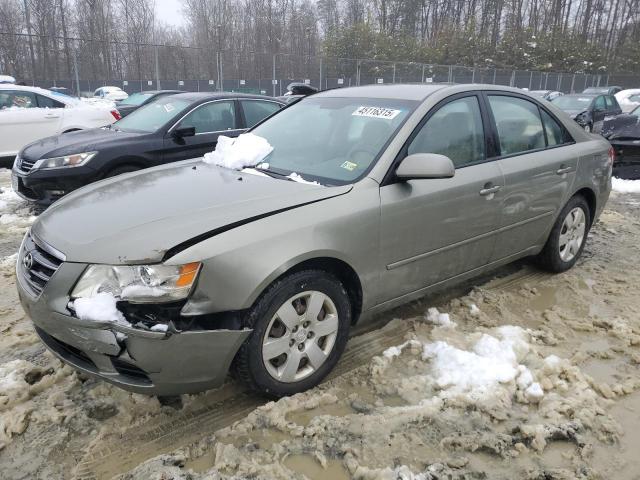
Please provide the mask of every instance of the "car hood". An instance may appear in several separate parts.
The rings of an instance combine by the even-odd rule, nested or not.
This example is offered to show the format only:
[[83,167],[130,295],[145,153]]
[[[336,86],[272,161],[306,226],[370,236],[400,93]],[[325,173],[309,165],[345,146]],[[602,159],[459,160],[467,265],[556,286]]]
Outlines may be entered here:
[[192,239],[215,235],[219,231],[280,212],[347,193],[353,186],[325,187],[235,171],[196,161],[187,161],[128,174],[98,182],[80,189],[61,199],[40,215],[32,227],[32,232],[39,238],[65,255],[68,262],[123,264],[156,263],[162,261],[168,250]]
[[145,134],[119,131],[109,128],[96,128],[71,132],[42,139],[27,145],[20,153],[20,157],[31,160],[36,160],[91,151],[98,151],[106,146],[111,146],[118,142],[128,138],[138,137]]

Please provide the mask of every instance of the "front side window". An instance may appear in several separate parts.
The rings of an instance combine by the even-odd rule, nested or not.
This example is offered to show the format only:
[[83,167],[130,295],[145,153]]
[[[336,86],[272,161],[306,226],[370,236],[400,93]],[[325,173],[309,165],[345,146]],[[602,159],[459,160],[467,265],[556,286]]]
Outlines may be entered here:
[[195,134],[217,132],[235,129],[235,109],[232,101],[222,101],[204,104],[200,106],[187,115],[184,119],[180,121],[176,128],[195,127]]
[[[306,97],[258,126],[251,132],[266,139],[274,150],[265,159],[268,168],[280,174],[288,175],[294,172],[306,179],[324,184],[337,185],[352,183],[363,176],[370,169],[389,140],[393,137],[404,121],[417,105],[415,101],[395,99],[340,97],[314,97]],[[308,132],[310,125],[313,129],[312,134]]]
[[0,109],[21,108],[37,108],[38,106],[36,99],[36,95],[34,93],[27,91],[2,91],[0,94]]
[[241,100],[240,103],[243,109],[246,122],[246,127],[250,128],[277,111],[281,108],[280,104],[273,102],[250,100]]
[[114,124],[116,129],[127,131],[145,133],[150,133],[155,132],[187,108],[191,102],[169,96],[143,106],[134,111]]
[[489,95],[489,102],[496,124],[500,148],[502,156],[521,153],[546,147],[542,124],[537,105],[524,99],[506,96]]
[[605,96],[600,96],[596,98],[594,105],[594,109],[597,111],[602,111],[606,110]]
[[472,96],[452,101],[446,104],[433,114],[420,130],[408,147],[408,154],[421,153],[432,153],[445,155],[450,158],[457,168],[475,162],[482,161],[485,157],[485,140],[481,114],[476,96]]

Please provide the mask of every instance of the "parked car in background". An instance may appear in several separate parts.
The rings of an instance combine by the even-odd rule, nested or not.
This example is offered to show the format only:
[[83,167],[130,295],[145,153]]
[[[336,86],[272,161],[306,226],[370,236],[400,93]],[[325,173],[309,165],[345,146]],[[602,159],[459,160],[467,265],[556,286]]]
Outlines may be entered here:
[[16,79],[12,76],[6,75],[0,75],[0,84],[14,84],[16,83]]
[[50,137],[33,143],[22,149],[16,158],[12,174],[15,191],[26,199],[46,206],[73,190],[97,180],[161,164],[192,158],[200,157],[214,149],[219,135],[236,136],[282,108],[283,103],[268,97],[251,95],[218,93],[181,93],[174,95],[166,95],[136,110],[118,122],[106,128],[100,128]]
[[537,97],[542,98],[548,101],[551,101],[556,98],[560,96],[564,95],[564,93],[559,91],[547,90],[532,90],[528,92]]
[[63,94],[69,96],[73,96],[73,92],[69,89],[65,87],[59,87],[53,86],[55,87],[49,87],[49,90],[56,93]]
[[605,86],[603,87],[589,87],[582,91],[583,94],[601,94],[614,95],[622,90],[622,87],[616,86]]
[[147,104],[154,100],[166,95],[171,95],[179,93],[184,93],[184,91],[176,90],[152,90],[148,91],[143,91],[129,95],[126,99],[116,103],[116,105],[122,117],[126,116],[130,113],[142,106]]
[[602,135],[607,138],[615,150],[616,155],[613,167],[614,175],[621,178],[630,179],[640,179],[640,105],[630,112],[605,120],[603,127]]
[[[37,218],[19,250],[16,275],[20,300],[46,347],[75,368],[126,389],[148,394],[171,395],[221,386],[232,363],[238,378],[254,389],[272,396],[290,395],[315,386],[334,368],[346,344],[351,326],[376,318],[375,314],[526,256],[536,255],[541,265],[554,273],[571,269],[582,253],[590,227],[602,212],[611,188],[611,148],[603,137],[588,134],[553,106],[512,88],[480,85],[376,85],[324,91],[293,104],[254,128],[233,158],[246,168],[238,171],[195,160],[167,165],[96,183],[67,196]],[[177,95],[158,100],[138,111],[182,97]]]
[[603,95],[582,93],[582,94],[563,95],[553,100],[553,104],[564,111],[588,132],[594,132],[598,133],[601,131],[603,122],[606,117],[620,114],[622,111],[614,96],[609,94]]
[[111,86],[104,86],[95,90],[93,96],[97,98],[114,101],[121,101],[127,98],[128,94],[119,87]]
[[640,89],[626,89],[628,90],[623,90],[615,94],[616,99],[618,102],[624,114],[625,113],[630,112],[640,105]]
[[69,96],[36,87],[19,86],[10,84],[0,84],[0,165],[10,168],[18,151],[31,142],[47,137],[73,131],[99,127],[112,123],[121,118],[116,108],[89,105]]

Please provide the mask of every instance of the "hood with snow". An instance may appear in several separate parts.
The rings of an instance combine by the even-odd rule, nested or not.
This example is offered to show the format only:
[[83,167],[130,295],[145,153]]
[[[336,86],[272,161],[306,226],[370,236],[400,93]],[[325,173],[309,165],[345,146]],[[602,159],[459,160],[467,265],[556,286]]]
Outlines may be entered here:
[[198,161],[186,161],[122,175],[86,186],[62,198],[41,215],[32,227],[34,234],[64,254],[69,262],[118,264],[155,263],[162,261],[167,251],[195,237],[208,234],[213,235],[218,230],[340,195],[349,191],[352,186],[327,187],[241,172]]

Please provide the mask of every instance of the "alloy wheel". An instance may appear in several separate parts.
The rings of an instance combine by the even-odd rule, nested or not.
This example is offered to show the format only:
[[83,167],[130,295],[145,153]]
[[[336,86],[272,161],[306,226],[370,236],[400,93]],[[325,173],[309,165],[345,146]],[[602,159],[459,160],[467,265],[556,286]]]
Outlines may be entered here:
[[577,207],[570,210],[563,222],[559,238],[559,254],[561,259],[565,262],[570,262],[578,253],[582,245],[584,237],[586,233],[586,219],[585,214],[582,208]]
[[276,380],[286,383],[297,382],[312,374],[325,363],[335,345],[338,331],[339,321],[337,310],[334,303],[328,295],[318,291],[305,291],[290,298],[280,306],[270,321],[262,342],[262,358],[268,373]]

